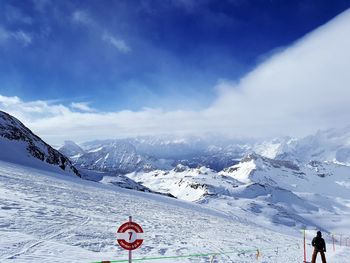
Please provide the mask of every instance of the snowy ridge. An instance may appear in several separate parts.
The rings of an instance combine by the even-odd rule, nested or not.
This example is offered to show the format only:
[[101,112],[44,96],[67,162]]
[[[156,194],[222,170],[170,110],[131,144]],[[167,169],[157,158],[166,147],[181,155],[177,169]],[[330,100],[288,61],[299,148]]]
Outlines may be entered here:
[[312,162],[306,165],[300,166],[290,161],[270,159],[256,154],[248,154],[241,162],[218,173],[208,168],[191,168],[181,165],[169,171],[134,172],[126,176],[155,191],[171,194],[180,199],[200,203],[228,214],[232,216],[237,215],[243,218],[254,218],[254,222],[274,229],[276,224],[302,228],[306,226],[316,227],[320,229],[327,229],[327,225],[313,218],[323,215],[327,217],[337,214],[339,221],[350,214],[349,204],[350,196],[349,188],[350,176],[350,167],[330,163]]
[[312,192],[325,195],[350,198],[350,193],[347,191],[346,184],[340,186],[337,182],[342,181],[346,182],[350,181],[350,167],[333,163],[312,161],[304,165],[298,165],[289,161],[271,159],[254,154],[250,154],[238,164],[224,170],[221,174],[224,175],[229,176],[243,183],[253,182],[278,186],[291,191],[302,192]]
[[122,140],[115,140],[111,141],[97,141],[86,145],[82,148],[76,144],[70,141],[65,143],[59,150],[70,157],[74,164],[78,167],[85,169],[102,171],[113,172],[123,174],[138,170],[147,170],[154,169],[153,164],[154,160],[152,158],[138,154],[134,146],[129,142]]
[[59,149],[60,152],[67,156],[72,157],[72,159],[75,159],[79,157],[85,153],[85,152],[82,148],[72,141],[65,141],[63,146]]
[[69,159],[46,143],[33,133],[18,120],[12,116],[0,110],[0,160],[4,160],[12,162],[26,165],[42,169],[46,169],[54,171],[58,170],[57,168],[74,175],[81,176],[77,170],[72,164]]
[[[198,138],[187,139],[142,137],[137,138],[108,140],[101,140],[83,143],[79,145],[69,142],[65,143],[59,150],[70,158],[77,167],[92,169],[96,169],[102,171],[115,171],[123,174],[141,170],[146,171],[159,169],[166,170],[174,168],[178,164],[182,164],[194,168],[202,166],[210,167],[212,169],[219,171],[226,167],[234,164],[238,162],[237,160],[244,156],[245,149],[242,145],[218,146],[214,145],[209,141]],[[221,142],[218,144],[222,145],[225,143]],[[83,149],[83,153],[82,151],[76,149]]]
[[164,170],[170,170],[178,164],[182,164],[191,168],[197,168],[203,166],[210,168],[218,172],[237,163],[248,154],[254,152],[260,155],[271,159],[284,160],[303,165],[311,161],[330,162],[346,165],[350,165],[350,127],[344,129],[320,131],[315,134],[300,139],[288,137],[276,138],[272,140],[260,141],[247,140],[242,142],[230,139],[204,138],[197,137],[181,138],[168,136],[160,137],[143,137],[109,140],[101,140],[83,143],[79,146],[72,142],[68,142],[58,150],[66,155],[79,167],[104,171],[116,171],[123,174],[141,170],[146,171],[159,169]]
[[155,170],[147,173],[141,172],[135,172],[127,175],[128,177],[153,190],[164,193],[168,193],[180,199],[190,201],[197,201],[207,196],[213,195],[230,191],[240,183],[231,178],[218,175],[215,171],[205,167],[197,168],[190,168],[182,165],[179,165],[170,171]]
[[324,162],[324,161],[333,162],[346,165],[350,165],[350,127],[347,127],[343,129],[333,129],[322,131],[318,131],[316,134],[308,136],[299,140],[295,141],[291,144],[284,151],[279,153],[276,158],[280,159],[284,159],[295,160],[301,163],[307,163],[314,160]]

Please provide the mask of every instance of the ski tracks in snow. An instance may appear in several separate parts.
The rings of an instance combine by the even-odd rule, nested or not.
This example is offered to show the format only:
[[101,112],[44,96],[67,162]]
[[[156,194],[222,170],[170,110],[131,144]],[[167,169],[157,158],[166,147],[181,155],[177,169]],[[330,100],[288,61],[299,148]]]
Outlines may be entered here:
[[[86,262],[127,258],[127,253],[115,244],[115,233],[119,225],[127,221],[130,214],[143,228],[145,233],[143,246],[134,252],[134,258],[143,257],[185,255],[196,253],[220,253],[230,251],[238,251],[233,253],[216,256],[212,262],[250,262],[255,259],[254,251],[243,253],[238,252],[250,248],[262,248],[274,246],[285,246],[299,242],[299,239],[225,217],[212,210],[204,209],[199,206],[163,197],[131,191],[84,181],[77,178],[64,177],[36,170],[0,162],[0,234],[5,238],[0,241],[1,250],[0,255],[1,262],[30,262],[48,260],[52,262],[59,262],[63,260],[71,262]],[[279,262],[299,262],[303,253],[298,249],[285,249],[279,256]],[[163,261],[161,262],[200,262],[211,263],[209,257]],[[277,262],[273,251],[267,252],[262,251],[262,262]]]

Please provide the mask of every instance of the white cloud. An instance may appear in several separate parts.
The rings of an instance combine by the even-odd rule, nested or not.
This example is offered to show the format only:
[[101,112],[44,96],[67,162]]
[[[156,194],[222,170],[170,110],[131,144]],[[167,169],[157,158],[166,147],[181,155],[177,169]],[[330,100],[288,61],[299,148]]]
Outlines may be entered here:
[[12,33],[12,38],[22,43],[23,46],[27,46],[31,44],[32,42],[32,35],[21,30],[19,30],[17,31]]
[[0,105],[4,106],[2,107],[7,107],[11,105],[16,105],[14,104],[20,103],[20,99],[16,96],[12,97],[8,97],[0,95]]
[[22,30],[12,31],[10,31],[0,26],[0,44],[4,44],[13,41],[15,41],[21,44],[25,47],[31,44],[33,39],[32,35],[29,33]]
[[117,38],[111,34],[107,32],[104,32],[102,36],[102,39],[110,44],[118,50],[123,53],[128,53],[132,50],[131,49],[125,42],[126,41]]
[[75,109],[85,112],[92,112],[96,111],[96,110],[90,107],[88,102],[73,102],[69,105],[74,109]]
[[75,22],[83,25],[88,26],[100,35],[103,31],[101,39],[105,42],[111,45],[119,51],[119,52],[124,53],[128,53],[132,50],[131,49],[124,40],[118,38],[112,34],[102,28],[99,24],[94,21],[88,13],[87,11],[81,10],[76,10],[72,15],[72,20]]
[[350,104],[350,54],[348,50],[350,45],[350,11],[347,11],[326,25],[318,29],[283,51],[273,56],[243,78],[237,84],[228,81],[217,84],[218,96],[209,108],[198,111],[165,111],[161,109],[145,109],[140,111],[98,112],[81,111],[82,107],[68,107],[61,104],[50,103],[43,101],[24,102],[16,97],[10,97],[0,96],[0,108],[18,117],[33,130],[50,142],[57,143],[69,138],[78,141],[139,135],[152,135],[168,133],[177,134],[193,134],[216,133],[231,136],[249,137],[253,136],[304,135],[323,128],[342,127],[349,124]]
[[238,124],[232,128],[232,132],[244,132],[249,135],[260,134],[279,134],[283,133],[304,134],[320,128],[335,127],[348,124],[348,116],[350,112],[350,75],[348,71],[350,67],[350,55],[348,51],[350,44],[350,11],[347,11],[332,21],[308,35],[290,47],[270,58],[242,79],[237,85],[227,84],[220,84],[226,87],[220,96],[208,111],[212,114],[217,114],[229,118]]
[[93,19],[90,16],[86,11],[82,10],[75,10],[77,11],[73,12],[72,17],[73,21],[83,24],[88,25],[93,25],[94,23]]
[[41,100],[25,102],[16,96],[10,97],[0,95],[0,109],[12,114],[30,125],[30,122],[35,121],[33,122],[39,121],[43,118],[52,118],[56,116],[62,116],[73,113],[67,107],[61,104],[53,104],[46,101],[41,101]]

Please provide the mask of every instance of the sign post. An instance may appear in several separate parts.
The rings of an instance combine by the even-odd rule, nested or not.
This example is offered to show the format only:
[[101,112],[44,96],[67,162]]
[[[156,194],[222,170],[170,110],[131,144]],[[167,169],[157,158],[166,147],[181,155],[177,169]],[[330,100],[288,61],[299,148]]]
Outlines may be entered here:
[[118,244],[129,252],[128,263],[132,263],[132,250],[134,250],[140,247],[143,242],[143,230],[141,226],[136,223],[132,221],[132,217],[130,215],[129,217],[129,221],[125,223],[120,226],[117,232],[117,238]]
[[[128,250],[129,254],[129,262],[127,263],[132,263],[132,250]],[[129,216],[129,221],[131,224],[132,220],[132,216]]]

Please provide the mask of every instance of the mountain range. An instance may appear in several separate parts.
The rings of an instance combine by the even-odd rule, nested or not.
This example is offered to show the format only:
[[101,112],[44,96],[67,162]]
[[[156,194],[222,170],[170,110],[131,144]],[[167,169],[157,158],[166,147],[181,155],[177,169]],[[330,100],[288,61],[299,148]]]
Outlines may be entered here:
[[253,222],[272,228],[276,225],[283,225],[296,228],[309,225],[325,230],[328,225],[319,219],[323,215],[333,216],[335,222],[350,214],[348,200],[350,200],[350,133],[348,129],[320,131],[313,135],[300,139],[285,137],[261,142],[257,141],[213,140],[209,138],[176,138],[171,136],[155,137],[142,137],[125,139],[99,140],[77,144],[68,140],[57,151],[34,134],[19,121],[6,113],[0,112],[0,142],[1,150],[0,159],[41,169],[66,172],[86,179],[120,187],[170,196],[187,201],[195,202],[235,217],[249,219],[254,218]]
[[340,130],[330,129],[332,130],[319,131],[315,134],[300,139],[288,137],[277,138],[270,140],[261,141],[254,140],[238,141],[230,139],[218,139],[196,137],[184,138],[178,138],[169,136],[159,137],[144,137],[108,140],[100,140],[83,143],[79,145],[71,141],[66,141],[59,151],[69,157],[77,167],[103,171],[111,171],[123,174],[139,170],[147,171],[157,169],[170,169],[180,164],[193,168],[204,166],[219,172],[224,169],[237,163],[248,154],[255,153],[271,159],[291,161],[296,164],[305,164],[311,161],[330,162],[346,165],[350,165],[350,128]]

